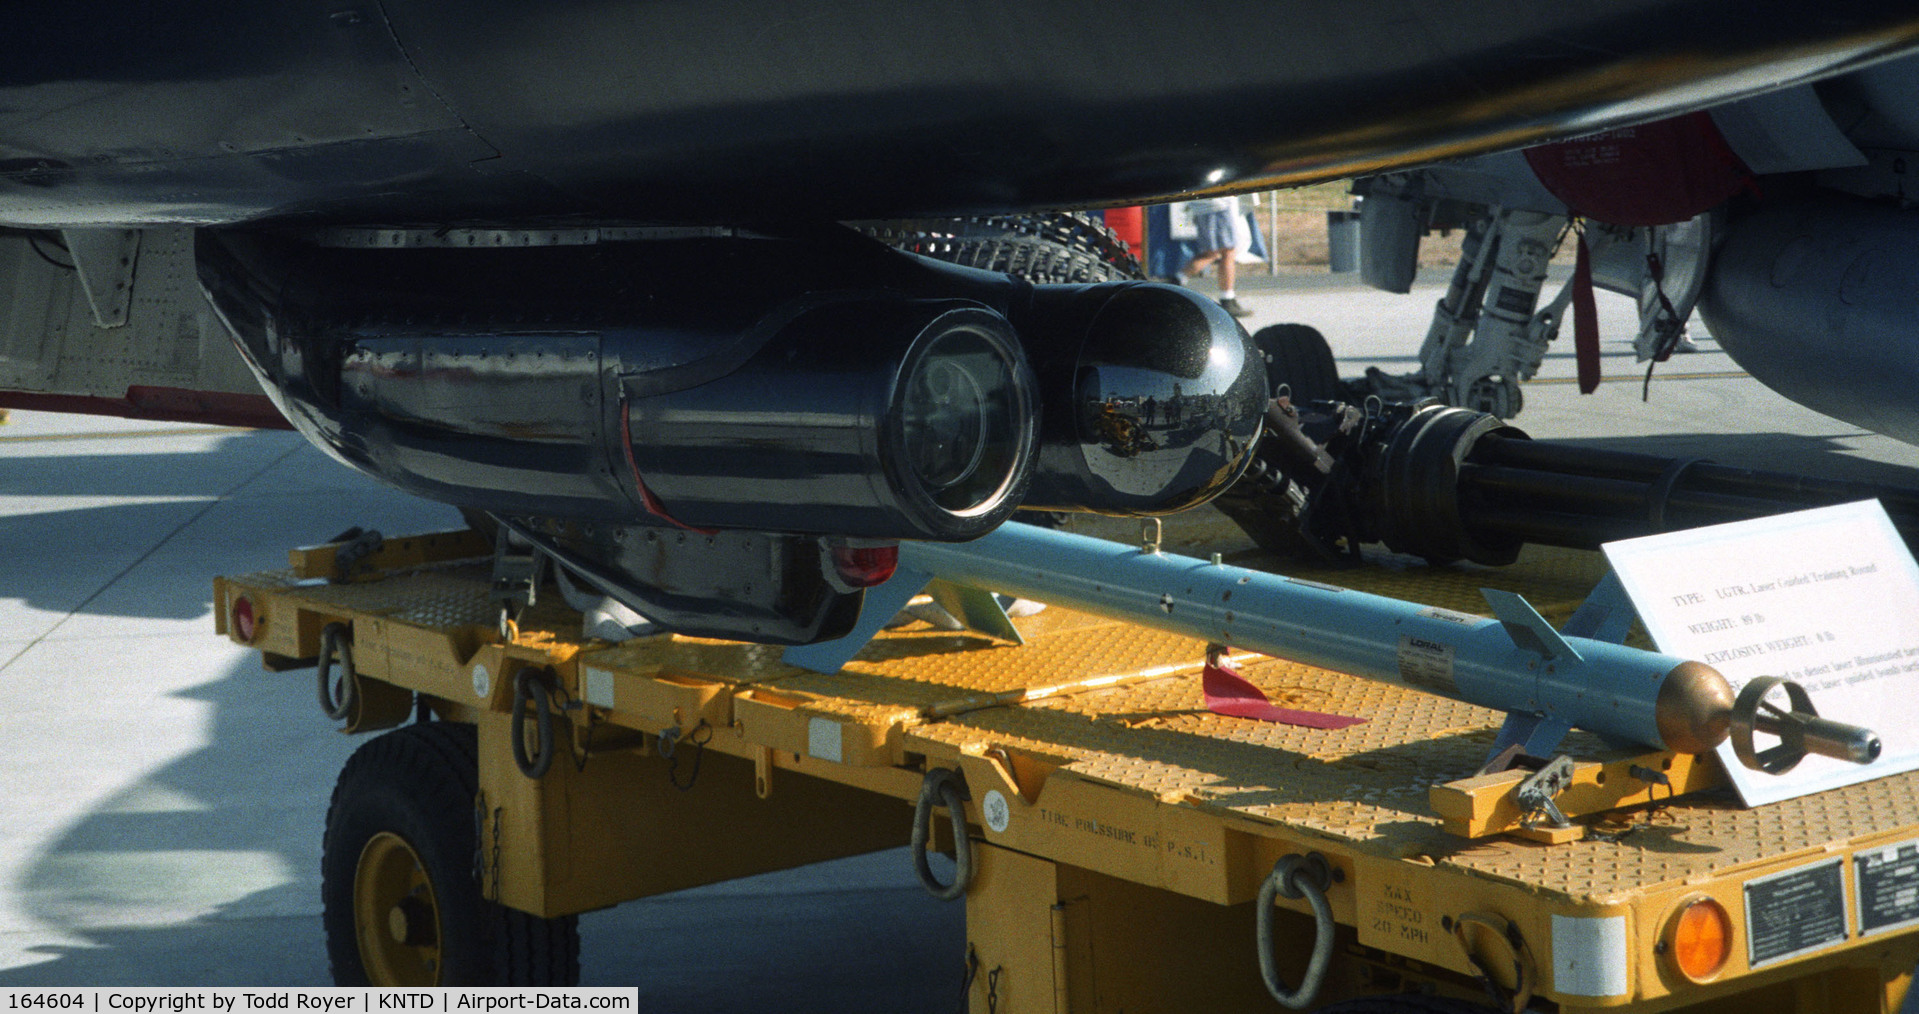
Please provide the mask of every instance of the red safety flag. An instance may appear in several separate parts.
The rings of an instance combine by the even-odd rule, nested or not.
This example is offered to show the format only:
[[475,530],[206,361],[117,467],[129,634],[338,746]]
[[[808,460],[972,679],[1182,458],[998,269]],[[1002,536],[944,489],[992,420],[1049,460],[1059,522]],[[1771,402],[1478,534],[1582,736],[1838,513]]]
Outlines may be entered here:
[[1572,282],[1572,303],[1578,386],[1581,394],[1591,394],[1601,382],[1601,368],[1596,307],[1588,247],[1582,234],[1578,239],[1576,264]]
[[1223,663],[1217,664],[1209,661],[1203,669],[1203,690],[1207,709],[1218,714],[1320,729],[1340,729],[1368,720],[1363,718],[1283,708],[1273,705],[1262,691]]

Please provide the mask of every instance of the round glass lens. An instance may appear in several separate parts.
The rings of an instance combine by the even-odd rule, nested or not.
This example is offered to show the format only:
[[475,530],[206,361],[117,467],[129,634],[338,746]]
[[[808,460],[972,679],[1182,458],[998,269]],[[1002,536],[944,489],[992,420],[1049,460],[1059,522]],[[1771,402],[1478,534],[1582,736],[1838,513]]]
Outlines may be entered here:
[[1023,425],[1013,363],[985,336],[969,329],[958,329],[936,338],[912,366],[903,388],[901,419],[906,457],[914,478],[941,509],[964,514],[994,505],[1019,460]]

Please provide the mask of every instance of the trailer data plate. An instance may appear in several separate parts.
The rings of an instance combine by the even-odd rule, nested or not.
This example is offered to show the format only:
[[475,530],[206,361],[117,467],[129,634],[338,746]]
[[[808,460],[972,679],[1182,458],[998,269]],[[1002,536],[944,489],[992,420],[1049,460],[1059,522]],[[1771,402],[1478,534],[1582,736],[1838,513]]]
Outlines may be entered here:
[[1847,940],[1842,860],[1834,859],[1748,881],[1744,887],[1749,938],[1749,965],[1756,967],[1816,951]]
[[1855,855],[1854,866],[1857,897],[1857,930],[1860,937],[1919,924],[1919,839]]

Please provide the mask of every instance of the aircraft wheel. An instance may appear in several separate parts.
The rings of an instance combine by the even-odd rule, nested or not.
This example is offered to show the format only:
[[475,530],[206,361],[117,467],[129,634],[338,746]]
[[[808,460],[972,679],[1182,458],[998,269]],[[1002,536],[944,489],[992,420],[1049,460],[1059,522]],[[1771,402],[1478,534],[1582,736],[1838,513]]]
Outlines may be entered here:
[[331,968],[336,984],[353,986],[570,985],[579,980],[577,917],[545,919],[506,908],[483,898],[474,872],[477,769],[475,729],[459,723],[428,723],[403,727],[370,740],[355,751],[339,775],[328,816],[322,856],[323,919]]
[[1282,383],[1289,388],[1292,404],[1299,405],[1314,401],[1335,400],[1339,395],[1339,380],[1335,359],[1325,338],[1319,331],[1307,325],[1295,323],[1285,323],[1261,328],[1253,337],[1255,344],[1266,359],[1269,387],[1276,396]]

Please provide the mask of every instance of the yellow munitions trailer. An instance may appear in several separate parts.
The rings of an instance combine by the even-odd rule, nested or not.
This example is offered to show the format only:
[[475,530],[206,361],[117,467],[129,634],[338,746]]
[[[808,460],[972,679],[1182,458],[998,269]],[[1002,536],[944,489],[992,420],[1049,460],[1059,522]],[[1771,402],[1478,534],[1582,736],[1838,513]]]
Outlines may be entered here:
[[[658,634],[617,644],[581,639],[581,616],[547,593],[509,626],[491,594],[491,542],[470,531],[294,550],[288,569],[216,580],[219,630],[260,651],[269,671],[318,665],[322,706],[351,732],[383,731],[350,759],[334,795],[323,863],[328,937],[337,976],[383,983],[564,981],[578,970],[574,914],[660,893],[912,842],[957,854],[958,864],[920,864],[929,889],[964,900],[973,1011],[1279,1010],[1278,994],[1303,1007],[1382,1012],[1539,1009],[1894,1011],[1919,960],[1919,774],[1901,774],[1757,808],[1741,807],[1712,757],[1622,751],[1580,732],[1565,742],[1573,762],[1541,778],[1524,770],[1475,777],[1503,716],[1483,708],[1271,659],[1240,658],[1243,675],[1282,705],[1369,719],[1329,731],[1224,716],[1205,710],[1199,676],[1208,646],[1194,640],[1054,608],[1017,620],[1024,646],[915,621],[885,632],[840,672],[824,675],[784,665],[776,648]],[[1522,592],[1550,618],[1563,619],[1603,574],[1596,554],[1530,549],[1513,569],[1433,568],[1397,560],[1307,576],[1454,609],[1476,609],[1481,585]],[[1568,829],[1541,818],[1540,792],[1573,819]],[[965,820],[957,841],[945,816],[957,806]]]

